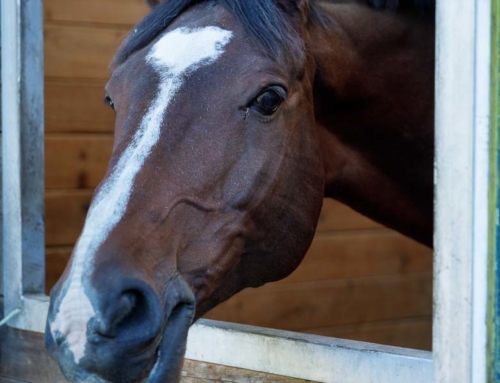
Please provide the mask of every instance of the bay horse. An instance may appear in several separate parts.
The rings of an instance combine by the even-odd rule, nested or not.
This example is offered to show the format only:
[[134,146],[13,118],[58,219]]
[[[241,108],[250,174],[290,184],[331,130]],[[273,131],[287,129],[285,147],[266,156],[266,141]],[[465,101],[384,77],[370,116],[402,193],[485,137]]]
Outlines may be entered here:
[[429,246],[433,239],[433,142],[434,22],[432,12],[415,11],[407,2],[390,0],[355,1],[271,0],[168,0],[162,3],[151,0],[152,12],[130,32],[111,63],[112,75],[106,87],[106,101],[116,112],[115,141],[108,169],[93,198],[84,227],[65,272],[52,291],[46,334],[46,346],[70,382],[166,383],[179,381],[188,330],[194,320],[246,287],[254,287],[286,277],[299,265],[312,241],[324,196],[338,199],[362,213]]

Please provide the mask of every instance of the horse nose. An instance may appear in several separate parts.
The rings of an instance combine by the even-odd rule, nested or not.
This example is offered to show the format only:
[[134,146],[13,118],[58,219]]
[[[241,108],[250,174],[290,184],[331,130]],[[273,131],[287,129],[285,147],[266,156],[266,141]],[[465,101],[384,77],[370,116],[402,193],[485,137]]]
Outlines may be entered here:
[[151,368],[161,338],[163,305],[160,297],[151,285],[141,278],[130,277],[116,267],[114,271],[109,269],[104,272],[95,273],[89,281],[86,294],[93,307],[92,317],[88,319],[82,315],[81,305],[74,301],[64,301],[70,288],[62,288],[60,283],[51,293],[51,304],[46,330],[45,343],[50,355],[56,359],[68,381],[89,382],[128,382],[137,381]]
[[167,285],[157,292],[154,285],[150,285],[146,279],[131,277],[132,271],[121,271],[116,267],[112,270],[99,270],[87,279],[87,297],[92,302],[92,318],[85,317],[80,305],[74,300],[61,309],[61,294],[72,294],[69,288],[57,289],[53,290],[45,339],[47,350],[57,361],[69,382],[131,382],[142,381],[149,374],[153,375],[152,381],[172,381],[169,376],[180,371],[178,367],[182,365],[188,329],[193,320],[195,312],[195,298],[189,285],[178,275],[171,278]]
[[95,296],[94,303],[96,310],[96,316],[89,324],[89,342],[99,344],[105,339],[117,339],[121,342],[126,340],[128,344],[136,344],[140,346],[151,342],[159,335],[161,328],[161,307],[159,298],[155,291],[147,284],[142,281],[126,279],[120,281],[119,279],[110,285],[105,284]]

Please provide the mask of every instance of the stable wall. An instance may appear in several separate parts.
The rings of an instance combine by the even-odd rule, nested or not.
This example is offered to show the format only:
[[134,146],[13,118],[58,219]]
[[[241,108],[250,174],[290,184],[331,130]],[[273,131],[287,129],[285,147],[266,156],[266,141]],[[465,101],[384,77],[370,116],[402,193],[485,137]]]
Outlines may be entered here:
[[[432,282],[432,254],[430,250],[363,217],[337,202],[326,199],[315,240],[305,260],[298,270],[285,280],[256,289],[247,289],[208,314],[208,318],[401,346],[427,349],[431,348]],[[103,104],[104,86],[109,76],[108,65],[121,40],[137,21],[148,12],[142,0],[45,0],[45,68],[46,164],[46,210],[47,288],[51,287],[62,272],[83,224],[93,191],[104,174],[112,146],[114,115],[110,108]]]

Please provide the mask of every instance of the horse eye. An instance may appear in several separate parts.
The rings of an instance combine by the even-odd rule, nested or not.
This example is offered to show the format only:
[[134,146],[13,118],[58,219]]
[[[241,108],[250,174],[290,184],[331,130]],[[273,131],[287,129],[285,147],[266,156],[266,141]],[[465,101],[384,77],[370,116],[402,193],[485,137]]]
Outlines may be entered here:
[[113,110],[115,110],[114,103],[110,96],[106,94],[103,101],[104,103],[109,105]]
[[277,91],[271,88],[269,88],[256,97],[252,103],[251,107],[260,113],[265,116],[270,116],[275,113],[284,101],[284,97]]

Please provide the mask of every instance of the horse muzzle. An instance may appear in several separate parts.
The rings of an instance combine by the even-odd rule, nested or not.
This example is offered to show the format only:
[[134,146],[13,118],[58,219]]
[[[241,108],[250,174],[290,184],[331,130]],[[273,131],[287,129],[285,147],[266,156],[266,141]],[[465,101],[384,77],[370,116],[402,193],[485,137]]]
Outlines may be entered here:
[[[54,331],[53,325],[56,314],[57,290],[53,291],[45,336],[46,347],[51,356],[56,360],[69,383],[134,383],[138,382],[157,383],[174,383],[179,382],[186,345],[188,331],[195,314],[195,300],[191,290],[180,276],[176,275],[171,280],[165,290],[165,299],[161,300],[158,294],[146,282],[128,279],[113,283],[115,289],[105,288],[102,293],[95,293],[90,296],[96,314],[86,323],[86,329],[79,334],[70,333],[72,329],[82,328],[81,324],[66,323],[62,331]],[[76,342],[84,342],[84,354],[77,357],[74,351]],[[68,316],[68,321],[78,316]]]

